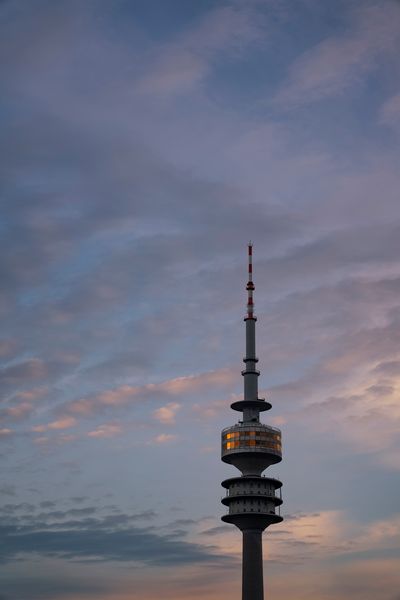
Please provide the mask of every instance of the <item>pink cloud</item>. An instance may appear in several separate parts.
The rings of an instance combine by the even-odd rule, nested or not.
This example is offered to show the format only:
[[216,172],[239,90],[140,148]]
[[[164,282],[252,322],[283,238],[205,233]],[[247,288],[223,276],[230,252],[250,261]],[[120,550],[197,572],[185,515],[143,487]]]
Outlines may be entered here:
[[[332,435],[345,442],[357,452],[370,454],[374,461],[391,469],[400,470],[400,452],[398,436],[400,425],[400,378],[397,371],[386,366],[398,364],[395,360],[389,361],[390,356],[393,360],[396,355],[385,355],[386,361],[378,364],[369,357],[369,352],[364,350],[361,357],[355,350],[355,357],[350,357],[348,362],[340,360],[333,363],[340,375],[339,388],[333,394],[333,384],[323,377],[320,381],[315,379],[311,403],[309,395],[307,404],[283,416],[287,421],[300,419],[317,425],[319,431]],[[331,365],[329,359],[326,364]],[[347,354],[346,348],[343,355]]]
[[1,428],[0,431],[0,436],[8,436],[12,434],[13,432],[13,430],[6,428]]
[[161,422],[161,423],[171,425],[175,423],[176,414],[179,409],[181,404],[174,402],[168,404],[157,409],[153,412],[154,418]]
[[33,409],[32,403],[25,402],[21,402],[15,406],[11,406],[6,408],[1,411],[1,416],[17,420],[21,419],[27,416],[32,413]]
[[41,425],[36,426],[32,427],[32,431],[37,432],[43,432],[53,430],[60,430],[67,429],[73,427],[76,423],[76,418],[69,416],[65,416],[65,417],[47,424]]
[[130,405],[144,398],[155,398],[159,395],[178,396],[195,393],[210,387],[226,387],[231,385],[237,378],[237,372],[231,369],[223,369],[218,371],[212,371],[195,375],[184,376],[164,381],[159,383],[140,386],[123,385],[113,389],[104,391],[94,396],[72,401],[64,405],[64,410],[75,415],[85,416],[89,416],[109,407],[115,408]]
[[87,433],[87,437],[98,438],[107,438],[114,437],[120,434],[122,430],[121,426],[116,424],[104,424],[99,426],[94,430]]
[[15,399],[16,398],[24,400],[36,400],[41,397],[48,393],[48,388],[44,387],[39,387],[37,388],[32,388],[32,389],[19,392],[15,395]]

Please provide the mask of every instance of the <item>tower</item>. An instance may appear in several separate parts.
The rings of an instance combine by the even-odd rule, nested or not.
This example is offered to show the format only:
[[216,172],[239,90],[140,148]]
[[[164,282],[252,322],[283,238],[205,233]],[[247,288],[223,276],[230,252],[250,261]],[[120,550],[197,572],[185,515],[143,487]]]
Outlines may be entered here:
[[226,490],[226,495],[221,502],[228,507],[228,513],[222,517],[223,521],[234,524],[243,532],[242,600],[264,600],[263,587],[262,533],[269,525],[283,521],[279,513],[282,502],[281,493],[282,484],[278,479],[265,477],[261,474],[268,467],[281,461],[281,433],[279,429],[260,422],[260,412],[271,409],[271,404],[264,399],[258,398],[258,378],[260,373],[256,368],[257,361],[255,345],[255,326],[257,319],[254,314],[253,293],[255,288],[252,276],[252,243],[248,244],[248,254],[247,313],[244,319],[246,330],[246,355],[243,360],[245,368],[242,372],[244,379],[244,399],[232,403],[231,408],[244,414],[237,424],[222,430],[222,461],[233,465],[243,473],[239,476],[223,480],[222,485]]

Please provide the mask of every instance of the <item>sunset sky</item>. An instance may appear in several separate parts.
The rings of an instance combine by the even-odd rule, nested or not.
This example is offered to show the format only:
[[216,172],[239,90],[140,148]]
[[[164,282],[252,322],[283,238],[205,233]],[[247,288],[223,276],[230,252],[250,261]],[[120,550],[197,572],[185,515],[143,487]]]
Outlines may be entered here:
[[4,0],[0,2],[1,291],[0,520],[0,600],[240,600],[241,534],[235,527],[222,524],[221,481],[238,471],[220,461],[220,430],[239,419],[229,406],[242,392],[247,241],[253,241],[257,339],[261,392],[274,406],[261,419],[282,429],[284,461],[268,471],[283,480],[283,521],[264,534],[265,580],[268,600],[400,600],[400,1],[388,0]]

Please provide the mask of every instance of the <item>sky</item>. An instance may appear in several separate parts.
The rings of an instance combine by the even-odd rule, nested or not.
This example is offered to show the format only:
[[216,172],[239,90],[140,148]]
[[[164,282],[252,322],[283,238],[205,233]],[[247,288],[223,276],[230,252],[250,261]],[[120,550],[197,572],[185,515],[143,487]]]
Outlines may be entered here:
[[220,461],[220,430],[239,419],[229,406],[242,395],[247,241],[252,239],[261,395],[274,405],[261,419],[282,429],[283,461],[267,472],[283,480],[283,522],[264,533],[264,572],[267,597],[283,600],[400,600],[400,303],[400,2],[393,0],[113,0],[3,0],[0,4],[1,299],[0,510],[0,600],[203,600],[241,598],[241,538],[239,530],[222,522],[221,481],[237,471]]

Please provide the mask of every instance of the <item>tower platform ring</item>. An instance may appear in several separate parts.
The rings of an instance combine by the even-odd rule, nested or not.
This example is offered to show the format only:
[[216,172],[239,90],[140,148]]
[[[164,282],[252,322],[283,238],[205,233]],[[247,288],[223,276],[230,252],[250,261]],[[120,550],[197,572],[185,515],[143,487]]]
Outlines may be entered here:
[[272,501],[276,506],[282,505],[283,501],[280,497],[265,494],[257,493],[247,493],[239,494],[240,493],[232,495],[221,497],[221,503],[227,506],[233,501],[244,499],[253,499],[257,500],[261,499],[268,500]]
[[271,477],[261,476],[254,476],[248,475],[246,476],[239,476],[226,479],[220,483],[224,488],[229,489],[232,484],[245,481],[244,480],[253,482],[257,483],[261,481],[267,482],[273,484],[276,490],[282,487],[282,483],[279,479]]
[[228,514],[221,517],[221,521],[235,525],[242,530],[250,529],[259,530],[263,530],[270,525],[282,522],[284,518],[279,515],[275,514],[249,513]]
[[258,400],[240,400],[232,403],[231,406],[232,409],[241,412],[247,408],[252,408],[257,409],[260,413],[271,409],[272,405],[266,400],[256,399]]

